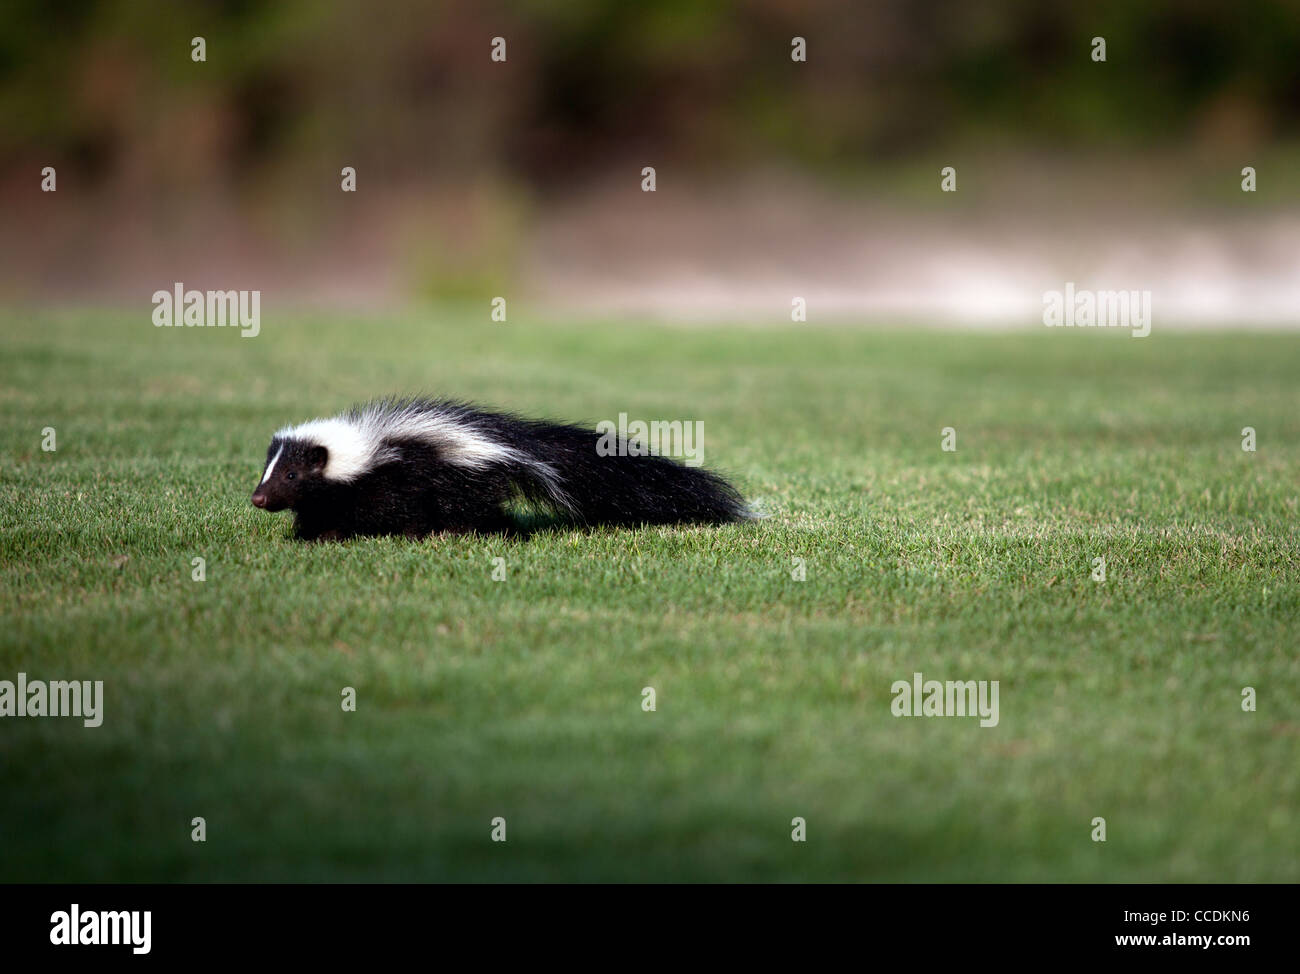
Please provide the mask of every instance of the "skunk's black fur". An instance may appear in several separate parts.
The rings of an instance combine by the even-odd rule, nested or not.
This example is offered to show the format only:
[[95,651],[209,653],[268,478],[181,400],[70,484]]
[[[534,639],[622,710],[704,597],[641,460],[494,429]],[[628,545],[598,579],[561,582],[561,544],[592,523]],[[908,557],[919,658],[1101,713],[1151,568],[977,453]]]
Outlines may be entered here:
[[423,535],[439,531],[511,532],[515,527],[505,508],[508,502],[520,496],[571,524],[622,525],[689,523],[721,524],[753,517],[737,490],[716,474],[657,455],[599,455],[599,434],[576,426],[524,419],[443,400],[389,399],[358,407],[340,416],[278,431],[270,443],[265,473],[251,500],[268,511],[294,510],[296,536],[307,540],[344,538],[361,535]]

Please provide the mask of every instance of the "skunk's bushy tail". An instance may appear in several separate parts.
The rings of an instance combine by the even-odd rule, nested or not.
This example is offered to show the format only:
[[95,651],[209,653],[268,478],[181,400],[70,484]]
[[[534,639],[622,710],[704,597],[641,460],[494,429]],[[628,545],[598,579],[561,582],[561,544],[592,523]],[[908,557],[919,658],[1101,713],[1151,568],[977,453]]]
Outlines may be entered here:
[[651,455],[601,455],[596,449],[601,437],[593,431],[574,426],[521,420],[510,445],[533,460],[518,470],[522,488],[531,499],[545,502],[563,514],[590,525],[623,525],[689,523],[718,524],[748,520],[755,516],[737,490],[722,477],[698,467],[690,467],[671,458]]

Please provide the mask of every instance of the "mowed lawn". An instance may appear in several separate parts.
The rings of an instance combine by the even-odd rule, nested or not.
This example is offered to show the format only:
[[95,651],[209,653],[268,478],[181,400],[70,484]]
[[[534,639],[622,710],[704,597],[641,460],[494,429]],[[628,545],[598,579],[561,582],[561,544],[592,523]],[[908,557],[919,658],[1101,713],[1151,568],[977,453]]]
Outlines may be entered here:
[[[994,335],[807,325],[682,327],[627,321],[489,321],[487,308],[373,316],[283,316],[266,304],[259,338],[224,329],[154,329],[148,312],[4,313],[0,318],[0,678],[104,680],[104,724],[89,730],[76,719],[0,718],[0,881],[409,880],[1298,881],[1300,869],[1300,336],[1038,331]],[[431,391],[563,419],[702,420],[706,464],[730,474],[769,517],[744,527],[539,532],[525,542],[466,536],[305,546],[289,538],[289,521],[249,505],[272,430],[381,393]],[[932,680],[999,680],[999,720],[893,717],[890,685],[917,672]],[[190,841],[193,817],[206,819],[207,842]],[[791,842],[792,818],[806,819],[807,842]],[[357,689],[357,711],[341,710],[342,688]],[[956,428],[956,452],[941,450],[942,428]],[[491,841],[493,818],[506,819],[507,842]],[[1242,711],[1242,688],[1256,689],[1257,711]],[[1256,429],[1258,452],[1242,451],[1245,426]],[[43,428],[56,429],[57,451],[41,450]],[[1095,817],[1105,818],[1107,842],[1091,841]],[[642,711],[644,687],[656,689],[657,711]],[[192,559],[205,558],[206,581],[192,581]],[[1092,580],[1093,559],[1106,558],[1106,581]]]

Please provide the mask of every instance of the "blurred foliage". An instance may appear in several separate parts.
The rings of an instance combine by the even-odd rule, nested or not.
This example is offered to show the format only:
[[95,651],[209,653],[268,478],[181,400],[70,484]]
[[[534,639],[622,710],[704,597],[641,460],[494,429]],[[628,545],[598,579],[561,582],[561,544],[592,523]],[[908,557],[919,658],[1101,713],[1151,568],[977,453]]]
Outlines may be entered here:
[[[60,164],[117,189],[166,194],[171,187],[290,187],[314,167],[332,177],[342,163],[364,168],[368,180],[394,183],[497,175],[532,186],[563,187],[628,160],[669,160],[707,170],[753,161],[839,169],[963,141],[1045,146],[1150,146],[1180,140],[1250,146],[1294,137],[1300,124],[1300,7],[1292,0],[1167,0],[1082,2],[890,0],[868,4],[834,0],[697,3],[690,0],[530,0],[428,4],[405,0],[369,5],[286,0],[280,3],[5,0],[0,15],[0,173],[33,163]],[[507,39],[508,62],[491,63],[488,46],[497,34]],[[795,35],[807,38],[808,63],[792,63],[789,44]],[[1099,65],[1089,58],[1093,35],[1107,38],[1108,61]],[[189,59],[193,35],[207,41],[206,63]]]

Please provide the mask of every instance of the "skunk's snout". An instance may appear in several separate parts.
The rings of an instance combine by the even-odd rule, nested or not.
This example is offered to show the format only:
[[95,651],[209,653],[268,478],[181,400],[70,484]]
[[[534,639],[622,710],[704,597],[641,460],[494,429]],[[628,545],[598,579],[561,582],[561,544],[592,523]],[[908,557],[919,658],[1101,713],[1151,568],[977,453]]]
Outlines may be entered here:
[[257,491],[252,494],[251,500],[254,505],[260,508],[266,508],[268,501],[267,497],[263,492]]

